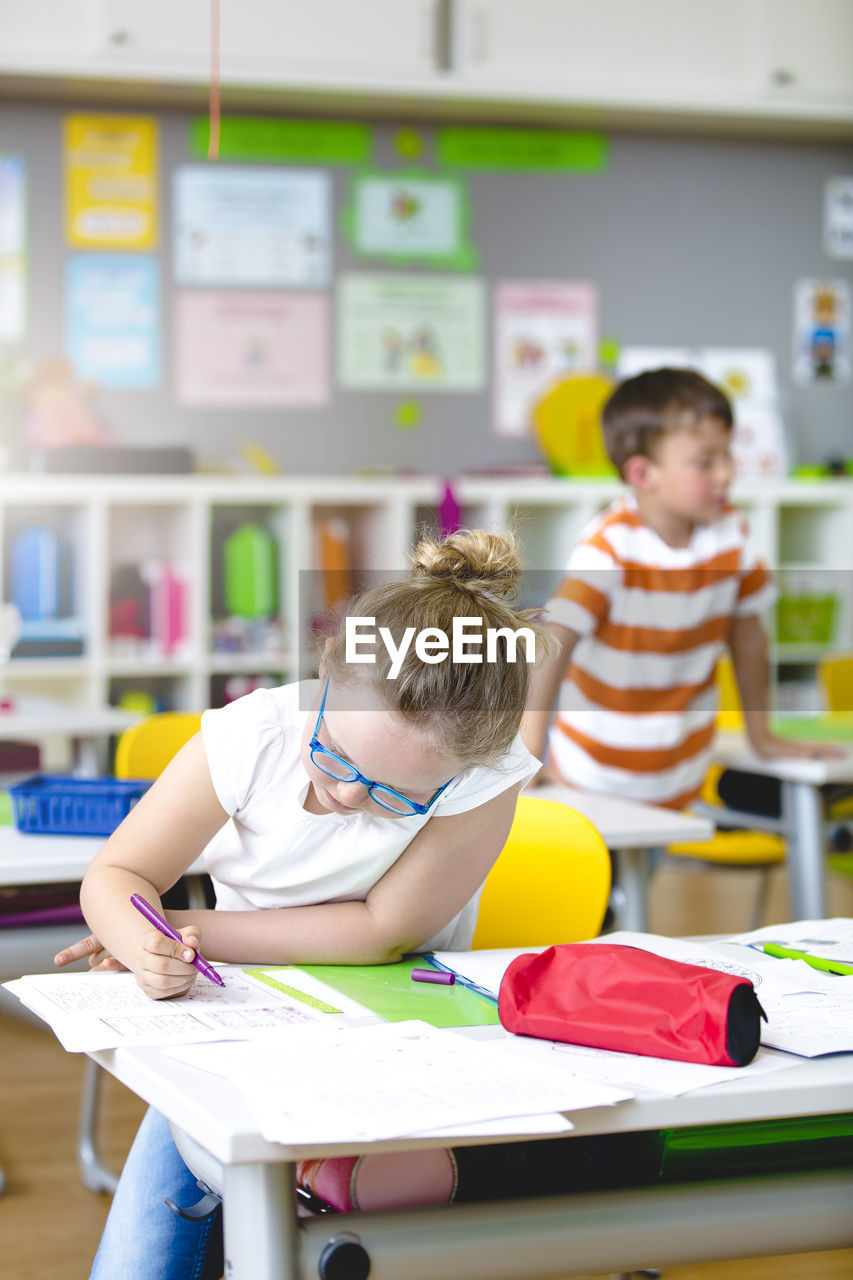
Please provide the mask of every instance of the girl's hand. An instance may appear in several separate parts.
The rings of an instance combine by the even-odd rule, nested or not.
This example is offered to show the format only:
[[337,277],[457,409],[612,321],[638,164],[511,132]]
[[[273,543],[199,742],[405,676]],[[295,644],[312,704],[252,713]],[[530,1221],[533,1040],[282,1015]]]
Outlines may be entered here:
[[139,987],[152,999],[171,999],[183,996],[191,989],[199,973],[192,964],[200,945],[200,931],[196,925],[188,925],[178,930],[181,936],[180,942],[170,939],[154,928],[143,935],[141,948],[132,967]]
[[75,942],[57,954],[54,958],[54,963],[59,967],[64,967],[88,956],[89,969],[93,971],[126,971],[126,966],[108,952],[94,935],[90,935]]

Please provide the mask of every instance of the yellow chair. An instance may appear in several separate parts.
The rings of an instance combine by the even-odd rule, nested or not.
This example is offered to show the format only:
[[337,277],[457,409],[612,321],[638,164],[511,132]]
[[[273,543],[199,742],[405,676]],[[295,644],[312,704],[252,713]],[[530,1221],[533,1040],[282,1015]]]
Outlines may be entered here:
[[[667,846],[666,853],[670,856],[695,860],[711,865],[735,867],[761,872],[758,895],[753,907],[749,928],[760,926],[770,883],[770,870],[784,862],[786,855],[786,843],[782,837],[773,833],[756,830],[737,829],[729,831],[718,831],[709,841],[684,842]],[[716,675],[720,701],[717,726],[725,731],[737,731],[743,729],[743,714],[731,660],[725,655],[718,661]],[[725,823],[726,808],[718,795],[717,784],[723,769],[718,765],[712,765],[704,781],[700,799],[718,822]]]
[[[123,778],[155,779],[177,752],[200,728],[201,714],[168,711],[154,714],[136,723],[122,733],[117,743],[114,765],[114,775]],[[101,1160],[96,1141],[97,1110],[101,1079],[100,1070],[94,1060],[87,1058],[84,1071],[77,1151],[79,1167],[83,1184],[93,1191],[114,1191],[117,1179]],[[193,876],[186,884],[190,906],[206,907],[203,890]]]
[[833,712],[848,713],[853,712],[853,653],[836,653],[820,659],[817,670],[818,680],[826,710]]
[[114,767],[115,776],[123,778],[155,779],[182,746],[200,729],[201,713],[167,711],[154,714],[136,723],[122,733],[117,743]]
[[604,919],[611,887],[611,867],[609,853],[599,833],[585,817],[560,803],[533,796],[520,796],[507,842],[488,876],[481,895],[479,913],[472,944],[474,949],[535,946],[579,941],[598,936]]
[[[830,712],[843,714],[850,716],[853,711],[853,653],[835,653],[821,659],[818,664],[817,673],[825,709]],[[834,832],[830,843],[836,849],[829,854],[828,863],[830,871],[853,878],[853,854],[838,842],[839,834],[849,841],[849,825]],[[828,814],[829,822],[849,824],[853,818],[853,797],[846,796],[830,804]]]

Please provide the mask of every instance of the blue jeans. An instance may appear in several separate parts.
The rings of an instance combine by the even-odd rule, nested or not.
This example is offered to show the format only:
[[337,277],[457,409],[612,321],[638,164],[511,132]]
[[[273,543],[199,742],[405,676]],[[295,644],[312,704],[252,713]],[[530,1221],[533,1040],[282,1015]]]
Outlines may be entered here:
[[164,1116],[149,1108],[141,1124],[122,1171],[89,1280],[202,1280],[212,1234],[219,1229],[220,1213],[198,1221],[189,1221],[179,1216],[164,1203],[166,1195],[182,1208],[195,1204],[201,1197],[195,1178],[179,1155]]

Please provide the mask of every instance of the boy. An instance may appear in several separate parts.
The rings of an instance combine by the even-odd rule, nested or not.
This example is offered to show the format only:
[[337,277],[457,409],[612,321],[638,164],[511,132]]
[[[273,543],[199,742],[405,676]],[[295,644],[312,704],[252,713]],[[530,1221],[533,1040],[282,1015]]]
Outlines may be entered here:
[[[680,809],[698,794],[708,767],[717,711],[715,666],[726,647],[730,650],[750,744],[760,755],[812,756],[837,754],[829,745],[783,740],[770,731],[767,714],[768,662],[761,616],[774,598],[768,571],[756,555],[744,519],[727,501],[734,470],[729,447],[734,418],[725,394],[693,370],[662,368],[625,380],[606,401],[602,420],[606,449],[630,491],[588,526],[571,555],[564,579],[548,606],[548,628],[558,640],[537,672],[522,735],[532,753],[542,760],[549,747],[551,768],[541,770],[536,782],[561,780],[580,787]],[[561,684],[567,676],[569,696],[548,732]]]

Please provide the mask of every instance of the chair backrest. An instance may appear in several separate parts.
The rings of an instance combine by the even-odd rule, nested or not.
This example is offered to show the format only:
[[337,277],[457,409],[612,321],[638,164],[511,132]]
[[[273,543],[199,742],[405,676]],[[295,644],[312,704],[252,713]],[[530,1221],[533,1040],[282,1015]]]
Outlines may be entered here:
[[742,705],[731,659],[726,653],[717,660],[715,675],[719,696],[719,709],[717,717],[717,727],[722,730],[739,731],[744,728]]
[[136,723],[122,733],[117,742],[114,770],[116,776],[124,778],[156,778],[177,752],[200,729],[201,713],[167,711],[154,714]]
[[826,710],[836,712],[853,712],[853,653],[840,653],[822,658],[818,665],[818,677],[824,700]]
[[585,940],[599,934],[607,907],[611,882],[611,865],[608,851],[596,828],[581,814],[558,802],[532,796],[520,796],[507,842],[488,876],[483,889],[473,943],[475,949],[546,945]]

